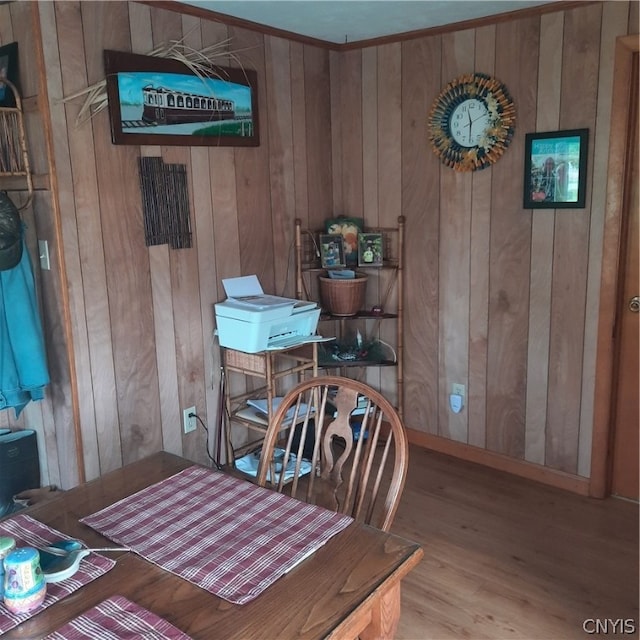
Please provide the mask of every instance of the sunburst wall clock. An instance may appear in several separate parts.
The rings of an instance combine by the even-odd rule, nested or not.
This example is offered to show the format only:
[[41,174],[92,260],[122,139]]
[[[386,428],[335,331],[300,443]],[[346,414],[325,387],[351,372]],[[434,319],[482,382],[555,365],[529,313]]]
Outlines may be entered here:
[[486,168],[496,162],[508,147],[514,133],[516,116],[514,103],[505,86],[495,78],[483,73],[474,73],[460,76],[447,85],[434,102],[428,116],[428,129],[429,139],[436,154],[444,164],[458,171],[472,171]]

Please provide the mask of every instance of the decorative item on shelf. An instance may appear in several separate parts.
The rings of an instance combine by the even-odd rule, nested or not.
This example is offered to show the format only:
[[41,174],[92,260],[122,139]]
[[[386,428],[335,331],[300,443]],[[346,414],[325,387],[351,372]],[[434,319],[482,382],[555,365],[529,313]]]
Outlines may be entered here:
[[347,363],[364,362],[371,364],[395,363],[397,358],[394,349],[387,343],[377,339],[368,340],[363,338],[359,330],[356,335],[342,340],[336,340],[319,346],[318,358],[320,364],[325,366],[330,364],[343,365]]
[[344,248],[344,243],[343,236],[339,234],[334,235],[328,234],[320,234],[320,244],[321,264],[323,268],[332,269],[338,267],[342,267],[346,266]]
[[364,220],[359,218],[340,216],[336,218],[326,220],[325,227],[327,234],[343,236],[344,244],[345,262],[347,266],[356,266],[358,259],[358,234],[362,232],[364,227]]
[[320,295],[323,307],[331,314],[335,316],[352,316],[356,315],[363,305],[365,297],[367,281],[367,276],[361,273],[355,273],[355,278],[334,278],[326,276],[319,276],[320,290]]
[[383,265],[383,233],[360,233],[358,236],[358,266],[378,267]]

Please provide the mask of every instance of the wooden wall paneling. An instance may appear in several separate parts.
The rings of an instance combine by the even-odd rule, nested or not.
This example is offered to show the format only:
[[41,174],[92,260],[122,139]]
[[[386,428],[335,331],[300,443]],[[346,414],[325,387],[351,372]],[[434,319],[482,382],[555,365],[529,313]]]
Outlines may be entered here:
[[[78,336],[77,360],[84,359],[78,369],[82,390],[80,401],[85,461],[88,477],[94,477],[121,466],[122,460],[119,438],[113,438],[114,425],[118,425],[115,389],[115,377],[111,339],[111,321],[108,304],[102,227],[99,213],[99,199],[91,120],[79,126],[75,122],[83,101],[78,100],[65,105],[71,181],[65,188],[70,190],[76,208],[63,212],[69,228],[67,238],[72,239],[76,247],[65,239],[65,248],[74,248],[74,261],[79,259],[78,271],[73,272],[75,287],[81,287],[75,296],[80,307],[76,317],[85,321],[76,326],[86,328],[86,333]],[[88,86],[83,36],[81,3],[55,3],[59,51],[64,95],[70,95]],[[85,387],[91,384],[90,391]]]
[[310,227],[321,227],[325,219],[332,216],[334,212],[334,200],[332,182],[332,176],[338,169],[332,162],[332,144],[333,123],[331,117],[331,103],[328,97],[332,92],[333,83],[330,78],[329,51],[307,46],[304,50],[306,117],[307,131],[307,177]]
[[359,217],[364,217],[366,224],[373,224],[363,206],[363,138],[366,134],[362,127],[363,113],[362,94],[362,51],[352,51],[341,54],[339,66],[340,80],[340,102],[338,106],[341,129],[339,139],[334,141],[339,145],[342,166],[343,170],[334,175],[334,182],[339,182],[342,195],[342,208],[336,211],[336,215],[343,215]]
[[[587,275],[586,310],[583,363],[577,474],[588,478],[591,474],[591,451],[595,418],[594,406],[598,335],[599,326],[597,310],[600,303],[600,279],[603,250],[604,226],[606,206],[606,188],[593,188],[591,194],[591,218],[590,222]],[[616,35],[627,31],[628,21],[629,9],[626,2],[614,3],[603,3],[599,62],[595,132],[591,139],[594,151],[593,160],[593,185],[605,185],[607,180],[609,143],[611,131],[611,121]]]
[[378,180],[378,99],[378,76],[377,47],[371,47],[362,50],[361,115],[362,161],[362,199],[364,215],[368,224],[373,225],[378,225],[379,219]]
[[379,210],[378,225],[392,227],[397,225],[397,218],[401,213],[402,171],[402,48],[400,43],[379,46],[377,54],[378,70],[378,174],[378,202]]
[[[191,152],[191,203],[192,229],[194,244],[197,250],[202,346],[202,353],[204,368],[204,410],[200,409],[208,431],[198,437],[204,436],[203,442],[209,452],[214,455],[217,444],[217,421],[220,417],[218,407],[220,395],[220,364],[219,351],[213,337],[215,324],[214,319],[213,304],[217,299],[216,293],[219,282],[215,262],[215,250],[213,226],[214,222],[211,187],[211,167],[209,150],[203,147],[192,147]],[[187,37],[202,46],[220,40],[212,40],[213,34],[207,29],[207,21],[199,21],[199,28]],[[185,23],[182,28],[185,33],[190,34],[192,29]]]
[[345,84],[342,80],[343,76],[342,65],[343,54],[332,51],[329,54],[330,82],[329,100],[330,108],[330,148],[332,168],[332,193],[333,197],[331,211],[338,215],[345,210],[342,175],[344,171],[343,164],[343,152],[342,137],[346,126],[341,111],[343,103],[342,94],[345,89]]
[[[158,373],[160,426],[162,435],[162,449],[180,455],[184,455],[182,432],[182,415],[178,382],[178,369],[176,349],[176,328],[173,321],[174,315],[174,304],[171,280],[171,266],[169,256],[169,246],[165,244],[148,247],[151,282],[151,289],[153,309],[153,325],[155,341],[156,363]],[[156,156],[155,148],[141,147],[141,156]]]
[[[398,216],[402,214],[402,44],[397,43],[384,45],[378,48],[377,57],[378,75],[377,79],[378,143],[378,225],[385,227],[396,227]],[[368,379],[390,400],[397,403],[397,373],[396,369],[383,368],[370,370]],[[385,270],[375,271],[371,272],[371,279],[377,278],[379,293],[376,299],[380,300],[389,288],[393,274]],[[379,326],[380,339],[392,345],[397,343],[397,326],[392,322],[381,322]],[[386,304],[389,308],[396,309],[398,302],[398,288],[393,286]]]
[[[213,250],[210,257],[214,263],[214,267],[218,277],[216,287],[210,291],[211,301],[216,302],[225,299],[221,279],[241,275],[239,241],[240,230],[238,224],[237,201],[238,178],[236,177],[234,149],[230,147],[212,147],[208,149],[209,163],[209,172],[208,181],[211,193],[213,236]],[[227,26],[221,23],[202,20],[201,25],[203,47],[230,39]],[[236,42],[230,41],[227,47],[231,52],[240,49]],[[224,66],[233,66],[232,60],[223,58],[221,61]],[[210,311],[213,315],[213,306]]]
[[269,111],[267,103],[264,48],[264,38],[261,34],[237,28],[230,29],[233,46],[244,50],[242,54],[242,64],[256,70],[258,75],[258,97],[260,124],[260,147],[234,148],[237,177],[239,178],[237,186],[238,222],[240,233],[240,257],[243,275],[258,274],[265,293],[276,293],[276,285],[273,266],[274,260],[274,250],[272,241],[273,235],[271,223],[272,210],[269,189]]
[[275,292],[281,295],[292,295],[295,290],[295,278],[293,272],[294,257],[295,185],[294,158],[294,147],[292,123],[292,88],[289,45],[287,40],[265,35],[265,83],[269,117],[268,122],[270,188],[275,287]]
[[[161,449],[162,442],[160,420],[158,378],[153,328],[153,313],[149,259],[144,240],[139,183],[126,177],[138,175],[139,148],[128,145],[113,145],[110,140],[108,114],[104,112],[94,116],[94,136],[110,315],[112,319],[111,333],[113,348],[120,437],[124,464]],[[102,53],[104,49],[131,50],[128,5],[124,3],[88,3],[82,7],[85,32],[93,36],[86,36],[88,80],[92,82],[104,76]]]
[[[206,435],[199,422],[195,433],[183,434],[182,423],[182,410],[195,405],[197,414],[207,423],[207,414],[205,408],[205,349],[202,322],[198,260],[198,245],[194,235],[193,246],[189,248],[168,250],[171,268],[173,321],[175,328],[176,370],[180,403],[180,420],[175,425],[166,425],[166,429],[177,428],[182,435],[184,455],[188,458],[203,464],[208,462],[206,451]],[[187,176],[193,176],[192,157],[187,147],[163,148],[163,157],[166,163],[182,164],[187,166]],[[189,197],[191,223],[193,227],[195,195],[190,187]],[[161,313],[169,315],[170,311],[160,310]]]
[[629,34],[638,34],[640,31],[640,3],[636,1],[629,1],[629,17],[628,24],[629,26],[627,32]]
[[[588,154],[587,206],[583,209],[568,209],[556,214],[553,271],[549,372],[548,432],[545,461],[547,465],[572,473],[577,471],[580,408],[583,370],[584,322],[586,315],[586,288],[588,257],[589,229],[591,210],[593,139]],[[593,133],[596,118],[601,9],[599,4],[566,12],[563,45],[563,78],[561,99],[560,128],[565,129],[586,127]]]
[[[291,97],[293,152],[294,190],[294,206],[295,216],[301,219],[303,228],[309,228],[309,207],[307,181],[307,154],[305,101],[306,83],[304,68],[304,46],[295,42],[289,42],[291,85]],[[289,276],[292,281],[292,285],[288,290],[293,298],[295,290],[294,278]]]
[[[53,3],[45,5],[32,5],[32,24],[38,35],[32,34],[33,40],[41,42],[40,54],[41,61],[32,73],[39,76],[41,84],[38,89],[41,116],[38,131],[45,131],[41,138],[37,138],[47,151],[49,161],[47,170],[52,188],[52,193],[35,194],[34,209],[37,214],[40,238],[49,241],[51,269],[46,275],[42,273],[44,325],[49,371],[51,382],[48,392],[52,400],[54,423],[49,427],[55,429],[55,445],[47,453],[50,478],[63,488],[70,488],[85,479],[84,442],[80,430],[84,422],[90,426],[94,420],[91,376],[86,345],[85,310],[80,275],[81,271],[77,246],[77,235],[65,112],[60,102],[63,95],[56,21]],[[80,403],[80,391],[87,394],[87,403]],[[28,129],[27,137],[34,133]],[[65,186],[57,191],[58,184]]]
[[490,259],[490,291],[487,383],[487,448],[518,458],[524,457],[525,431],[526,368],[529,304],[529,291],[531,214],[522,210],[522,184],[525,131],[532,130],[535,120],[535,88],[537,84],[537,53],[539,46],[539,19],[532,18],[498,25],[495,40],[501,44],[496,53],[495,75],[506,85],[518,108],[518,119],[516,133],[504,157],[493,166],[493,180]]
[[[358,149],[361,153],[362,182],[362,215],[367,226],[379,226],[379,199],[378,186],[380,178],[378,135],[379,112],[378,99],[378,84],[380,80],[378,70],[378,47],[371,47],[361,51],[361,78],[357,85],[360,90],[360,96],[355,98],[360,106],[360,131],[361,147]],[[384,293],[384,284],[380,281],[391,276],[376,270],[369,270],[364,308],[369,308],[381,302],[381,297]],[[362,370],[365,381],[375,388],[382,389],[381,376],[385,374],[385,369],[372,367]],[[365,322],[362,327],[368,340],[381,337],[380,330],[373,336],[373,327],[378,323]],[[394,385],[392,392],[386,396],[394,405],[398,406]],[[384,329],[383,324],[379,322],[379,329]],[[397,342],[393,338],[392,345]],[[353,120],[354,125],[359,120]],[[395,326],[392,322],[391,329]]]
[[[546,438],[549,352],[554,231],[554,223],[556,214],[554,210],[541,209],[533,211],[532,220],[528,350],[527,365],[526,427],[525,440],[525,460],[544,465]],[[540,132],[558,130],[559,125],[562,70],[562,52],[564,12],[541,15],[535,131]]]
[[[468,385],[469,335],[469,270],[472,187],[473,175],[468,172],[458,172],[442,164],[440,172],[439,317],[439,434],[457,441],[466,442],[468,438],[468,412],[464,410],[454,415],[449,406],[449,396],[453,382]],[[443,83],[447,83],[462,74],[472,72],[475,47],[475,31],[469,30],[442,36],[442,65]]]
[[[491,221],[491,192],[493,169],[487,168],[473,174],[470,230],[469,287],[469,342],[467,392],[465,401],[468,424],[468,444],[485,448],[486,438],[487,346],[488,330],[489,268],[490,233]],[[475,71],[493,75],[495,67],[496,29],[495,25],[489,25],[475,30]]]
[[11,6],[9,3],[0,4],[0,46],[3,46],[12,42],[15,41],[13,27],[13,23],[11,17]]
[[[178,387],[178,369],[177,364],[175,326],[173,320],[173,305],[171,281],[171,269],[168,244],[148,247],[151,283],[156,360],[156,365],[158,373],[160,426],[162,435],[162,449],[179,455],[183,455],[182,432],[182,414],[180,408],[180,397]],[[151,11],[148,6],[137,3],[129,3],[129,19],[132,38],[132,52],[145,54],[154,48],[152,29]],[[159,157],[161,150],[158,146],[141,146],[140,157]]]
[[[195,405],[196,412],[206,424],[204,353],[198,271],[197,243],[194,235],[191,248],[177,249],[170,247],[164,256],[169,259],[171,305],[153,309],[155,323],[166,326],[165,333],[170,332],[168,328],[172,325],[175,340],[172,345],[175,350],[175,368],[172,374],[177,380],[179,413],[177,421],[162,425],[163,440],[165,433],[171,442],[175,439],[174,431],[178,431],[182,439],[182,451],[185,456],[197,462],[207,464],[208,460],[206,453],[207,437],[199,423],[195,432],[185,435],[182,426],[182,410]],[[197,31],[199,19],[161,10],[152,12],[151,21],[154,48],[170,41],[184,39],[187,46],[197,48],[201,45],[200,35]],[[193,229],[194,195],[190,183],[192,173],[190,149],[186,146],[160,147],[164,163],[186,166],[190,224]],[[166,375],[157,365],[159,377]]]
[[238,207],[238,226],[240,234],[240,263],[242,267],[242,275],[257,274],[265,291],[269,293],[275,293],[275,281],[273,269],[273,245],[265,242],[265,238],[272,238],[271,221],[271,206],[269,190],[269,114],[265,84],[264,35],[233,27],[228,30],[234,47],[243,50],[242,64],[258,72],[258,108],[260,116],[260,147],[234,148],[236,171],[238,179],[236,196]]
[[406,41],[402,45],[402,213],[406,217],[404,278],[405,282],[404,330],[405,336],[404,368],[405,424],[415,429],[434,434],[438,432],[439,374],[439,324],[438,320],[439,298],[439,216],[440,198],[439,181],[442,167],[428,140],[426,125],[428,112],[446,80],[441,75],[441,36]]

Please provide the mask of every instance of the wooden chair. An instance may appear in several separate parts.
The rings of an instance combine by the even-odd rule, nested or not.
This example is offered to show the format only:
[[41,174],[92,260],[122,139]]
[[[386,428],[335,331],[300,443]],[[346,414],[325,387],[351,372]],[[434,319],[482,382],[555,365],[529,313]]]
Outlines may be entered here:
[[[266,433],[258,468],[257,483],[306,501],[352,516],[385,531],[389,530],[397,509],[405,481],[408,465],[408,442],[402,422],[394,407],[377,391],[362,382],[338,376],[321,376],[298,383],[283,399]],[[300,471],[310,458],[312,472],[301,476]],[[288,479],[282,469],[288,470],[292,478]]]

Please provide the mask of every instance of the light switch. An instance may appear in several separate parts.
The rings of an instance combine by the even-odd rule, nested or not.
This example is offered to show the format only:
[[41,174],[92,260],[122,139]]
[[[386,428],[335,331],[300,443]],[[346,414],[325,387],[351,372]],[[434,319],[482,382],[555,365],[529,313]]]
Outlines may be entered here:
[[38,240],[39,257],[40,261],[40,266],[42,270],[50,270],[50,261],[48,245],[48,241],[44,240]]

